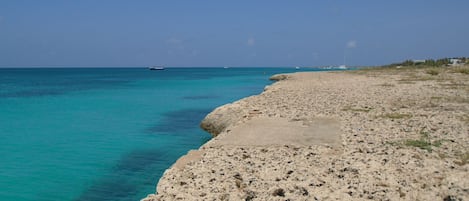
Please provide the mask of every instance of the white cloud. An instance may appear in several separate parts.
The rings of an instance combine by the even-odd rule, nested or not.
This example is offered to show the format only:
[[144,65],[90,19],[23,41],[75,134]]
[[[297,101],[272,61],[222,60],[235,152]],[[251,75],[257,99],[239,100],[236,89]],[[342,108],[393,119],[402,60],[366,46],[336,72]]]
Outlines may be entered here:
[[347,48],[355,48],[357,45],[357,41],[353,40],[349,41],[348,41],[346,45]]
[[314,52],[311,54],[314,60],[317,60],[319,58],[319,54],[316,52]]
[[167,43],[169,48],[176,51],[181,51],[186,49],[184,40],[182,39],[177,38],[173,37],[172,37],[168,39],[167,38],[166,43]]
[[179,45],[183,43],[183,40],[175,38],[170,38],[167,40],[166,41],[168,44]]
[[253,37],[249,37],[251,38],[248,38],[247,43],[248,46],[254,46],[255,42],[255,39]]

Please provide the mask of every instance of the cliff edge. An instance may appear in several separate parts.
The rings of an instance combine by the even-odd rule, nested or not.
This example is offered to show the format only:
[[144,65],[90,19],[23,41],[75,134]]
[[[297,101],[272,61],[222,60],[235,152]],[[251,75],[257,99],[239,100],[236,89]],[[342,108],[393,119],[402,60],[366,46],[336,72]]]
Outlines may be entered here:
[[465,179],[469,170],[469,140],[468,136],[469,102],[469,76],[464,71],[450,68],[432,69],[388,68],[347,72],[318,72],[289,74],[278,78],[282,80],[271,85],[260,95],[248,97],[216,109],[200,125],[215,137],[197,150],[182,158],[181,163],[168,169],[158,183],[157,193],[148,196],[144,201],[167,200],[378,200],[469,200],[469,180]]

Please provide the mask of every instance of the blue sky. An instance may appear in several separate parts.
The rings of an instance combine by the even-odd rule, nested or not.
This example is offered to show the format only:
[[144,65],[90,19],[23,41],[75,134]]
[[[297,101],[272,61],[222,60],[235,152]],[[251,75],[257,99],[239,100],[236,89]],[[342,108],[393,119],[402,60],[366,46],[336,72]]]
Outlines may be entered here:
[[469,27],[466,22],[469,17],[469,1],[465,0],[406,0],[371,0],[337,1],[333,0],[301,1],[242,1],[155,1],[83,0],[78,1],[66,0],[0,0],[0,67],[125,67],[154,65],[177,66],[307,66],[340,65],[344,63],[348,65],[378,65],[401,61],[407,59],[418,59],[460,56],[469,56]]

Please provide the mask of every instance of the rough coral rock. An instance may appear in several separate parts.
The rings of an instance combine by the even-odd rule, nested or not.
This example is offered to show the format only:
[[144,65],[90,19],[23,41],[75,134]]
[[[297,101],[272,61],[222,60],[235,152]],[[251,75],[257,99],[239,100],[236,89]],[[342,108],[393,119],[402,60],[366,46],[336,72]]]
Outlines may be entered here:
[[289,78],[289,76],[285,74],[276,74],[278,75],[274,75],[269,78],[270,80],[274,81],[278,81],[285,80]]
[[205,117],[201,123],[200,127],[211,134],[214,138],[223,131],[229,126],[232,125],[241,120],[245,112],[243,108],[240,104],[232,103],[234,104],[228,104],[220,107],[216,109]]

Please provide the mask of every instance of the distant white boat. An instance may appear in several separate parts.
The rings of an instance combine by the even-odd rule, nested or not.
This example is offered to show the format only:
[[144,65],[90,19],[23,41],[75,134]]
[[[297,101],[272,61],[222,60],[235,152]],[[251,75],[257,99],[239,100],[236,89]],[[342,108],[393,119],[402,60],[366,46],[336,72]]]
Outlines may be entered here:
[[300,67],[298,66],[296,66],[295,69],[300,69]]
[[339,69],[343,70],[348,69],[345,65],[341,65],[338,67],[336,68]]
[[152,66],[148,68],[150,69],[148,70],[164,70],[164,66]]

